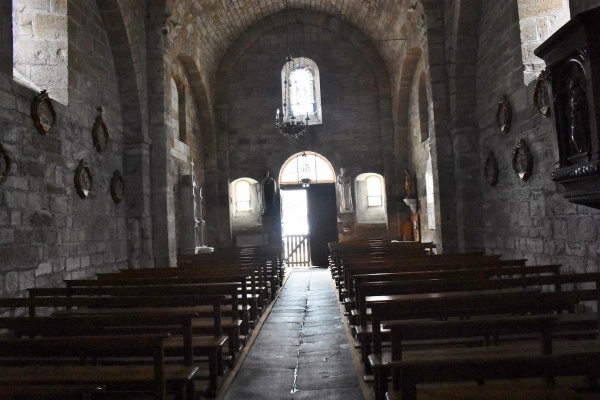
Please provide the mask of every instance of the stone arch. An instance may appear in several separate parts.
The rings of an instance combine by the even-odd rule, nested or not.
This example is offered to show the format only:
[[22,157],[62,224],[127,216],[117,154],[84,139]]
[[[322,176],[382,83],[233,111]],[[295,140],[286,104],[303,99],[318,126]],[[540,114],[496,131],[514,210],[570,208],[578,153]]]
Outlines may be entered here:
[[126,15],[133,12],[122,5],[122,0],[111,2],[96,0],[97,6],[103,19],[113,56],[116,73],[119,83],[119,90],[122,104],[124,136],[125,141],[139,141],[147,139],[147,127],[144,121],[145,117],[142,107],[144,100],[140,95],[144,92],[143,79],[140,68],[141,66],[134,63],[135,56],[133,52],[136,47],[135,44],[134,33],[127,28],[125,20],[132,15]]
[[140,188],[137,193],[126,196],[128,257],[130,267],[149,267],[154,265],[153,253],[153,222],[150,212],[152,200],[150,176],[150,141],[148,135],[147,108],[142,105],[147,104],[143,67],[139,62],[135,64],[134,59],[143,60],[144,54],[134,54],[142,49],[134,44],[143,39],[144,32],[133,32],[125,22],[135,18],[136,9],[127,9],[121,0],[109,2],[102,0],[97,0],[96,3],[102,18],[112,52],[119,90],[123,127],[124,152],[123,157],[123,175],[126,187]]
[[[214,108],[211,105],[208,95],[207,85],[202,78],[201,71],[192,56],[185,54],[179,54],[177,60],[182,66],[184,70],[191,89],[199,120],[202,149],[197,150],[201,152],[203,184],[205,189],[204,193],[206,204],[207,216],[206,225],[208,233],[208,239],[209,243],[218,243],[220,239],[218,234],[219,230],[219,223],[220,207],[224,205],[219,203],[219,179],[219,171],[217,167],[217,146]],[[223,207],[227,209],[227,213],[229,213],[228,207]],[[226,204],[230,204],[228,200]]]
[[380,53],[367,37],[357,28],[330,15],[310,10],[287,9],[267,17],[253,25],[234,42],[220,63],[217,73],[216,88],[215,95],[217,103],[225,101],[225,90],[233,68],[243,53],[259,39],[264,33],[281,26],[298,23],[306,25],[315,25],[327,29],[340,35],[356,46],[373,69],[381,95],[390,94],[390,87],[388,73]]
[[[227,149],[229,140],[228,123],[229,101],[227,97],[228,84],[233,77],[233,70],[242,56],[264,35],[274,30],[282,28],[291,24],[298,26],[314,26],[338,35],[357,50],[366,66],[371,71],[374,85],[377,91],[377,100],[379,108],[379,123],[381,135],[381,143],[389,143],[393,140],[392,127],[389,77],[385,62],[377,49],[365,34],[356,27],[333,16],[320,12],[304,9],[288,9],[265,17],[242,33],[232,44],[223,58],[216,73],[215,92],[215,110],[217,117],[217,149]],[[218,160],[220,205],[227,204],[227,184],[229,172],[229,163],[228,156],[225,151],[220,151]],[[393,177],[394,157],[393,146],[382,146],[381,154],[383,162],[384,175]],[[227,219],[229,214],[224,209],[220,211],[221,218],[220,231],[227,231],[229,224]],[[325,121],[328,116],[323,115]]]
[[[409,47],[406,51],[399,75],[397,93],[393,95],[396,99],[396,122],[398,127],[405,127],[408,123],[408,117],[409,113],[408,100],[410,96],[411,89],[414,79],[418,79],[417,66],[421,60],[422,56],[421,48],[417,47]],[[405,99],[404,103],[401,99]]]

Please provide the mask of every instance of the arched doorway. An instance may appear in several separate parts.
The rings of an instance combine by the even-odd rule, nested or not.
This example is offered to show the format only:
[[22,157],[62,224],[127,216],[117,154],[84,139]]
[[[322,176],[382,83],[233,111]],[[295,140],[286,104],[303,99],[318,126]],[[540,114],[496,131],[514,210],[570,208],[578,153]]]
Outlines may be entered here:
[[282,166],[279,177],[279,184],[281,189],[282,229],[284,244],[284,252],[287,263],[292,266],[327,266],[328,242],[337,241],[337,224],[335,182],[335,175],[334,170],[330,162],[320,154],[309,151],[304,151],[292,155]]

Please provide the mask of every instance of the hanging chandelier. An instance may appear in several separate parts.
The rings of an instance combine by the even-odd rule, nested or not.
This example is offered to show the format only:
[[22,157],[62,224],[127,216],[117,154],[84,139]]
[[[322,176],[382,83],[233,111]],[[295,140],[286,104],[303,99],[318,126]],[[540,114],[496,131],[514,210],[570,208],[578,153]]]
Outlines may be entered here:
[[[294,68],[294,60],[289,50],[289,23],[286,29],[286,40],[288,55],[287,53],[285,65],[286,71],[283,83],[284,91],[284,96],[281,113],[277,108],[275,125],[281,134],[295,141],[296,140],[307,131],[309,118],[308,111],[305,119],[297,119],[290,103],[290,89],[293,85],[290,81],[290,75]],[[285,1],[285,7],[287,10],[287,0]]]
[[276,127],[282,135],[290,138],[295,141],[296,140],[307,131],[309,118],[308,111],[306,114],[306,118],[302,119],[297,119],[293,112],[292,106],[287,104],[289,100],[289,91],[291,87],[291,82],[289,81],[290,73],[293,69],[293,58],[289,53],[286,59],[286,66],[287,70],[283,84],[284,86],[284,100],[281,115],[278,108],[276,112]]

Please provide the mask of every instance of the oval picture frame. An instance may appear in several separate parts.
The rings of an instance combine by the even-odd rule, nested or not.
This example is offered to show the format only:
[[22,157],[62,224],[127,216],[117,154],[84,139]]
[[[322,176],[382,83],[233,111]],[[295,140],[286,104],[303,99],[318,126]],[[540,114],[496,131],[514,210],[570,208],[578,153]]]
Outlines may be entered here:
[[11,167],[11,159],[8,154],[8,153],[2,144],[0,142],[0,184],[5,182],[7,180]]
[[499,170],[498,164],[494,152],[490,150],[486,159],[484,167],[484,173],[486,180],[490,186],[496,186],[498,182]]
[[511,162],[513,170],[517,176],[521,181],[525,181],[531,176],[532,172],[532,156],[527,146],[526,142],[522,139],[520,139],[517,144],[512,153],[512,158]]
[[34,124],[34,125],[40,134],[45,135],[51,131],[56,122],[57,117],[51,100],[46,90],[42,90],[34,99],[31,106],[31,114]]
[[497,127],[500,129],[501,133],[505,134],[509,132],[511,127],[512,115],[512,108],[506,96],[502,96],[502,98],[498,104],[496,109],[496,113],[495,118]]
[[549,83],[549,79],[548,72],[545,70],[541,72],[536,81],[532,100],[534,107],[538,113],[544,117],[550,117],[550,106]]
[[76,191],[81,198],[84,199],[88,198],[90,196],[93,185],[93,177],[90,169],[87,165],[84,159],[81,159],[75,173],[74,179]]
[[124,195],[124,180],[119,170],[115,170],[113,176],[111,180],[110,188],[111,196],[115,204],[119,204],[123,201]]
[[107,127],[103,119],[103,109],[101,106],[97,108],[98,114],[95,120],[92,130],[92,134],[94,146],[98,152],[103,152],[108,145],[110,137]]

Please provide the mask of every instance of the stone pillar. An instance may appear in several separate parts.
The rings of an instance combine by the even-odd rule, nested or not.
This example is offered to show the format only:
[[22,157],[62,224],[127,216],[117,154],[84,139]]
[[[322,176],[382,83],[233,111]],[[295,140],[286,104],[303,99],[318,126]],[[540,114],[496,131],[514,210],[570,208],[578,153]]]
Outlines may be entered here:
[[127,217],[126,222],[127,229],[128,261],[130,268],[146,268],[154,266],[153,251],[153,242],[151,212],[150,172],[150,143],[146,142],[130,143],[124,145],[124,170],[123,174],[125,190],[125,201]]

